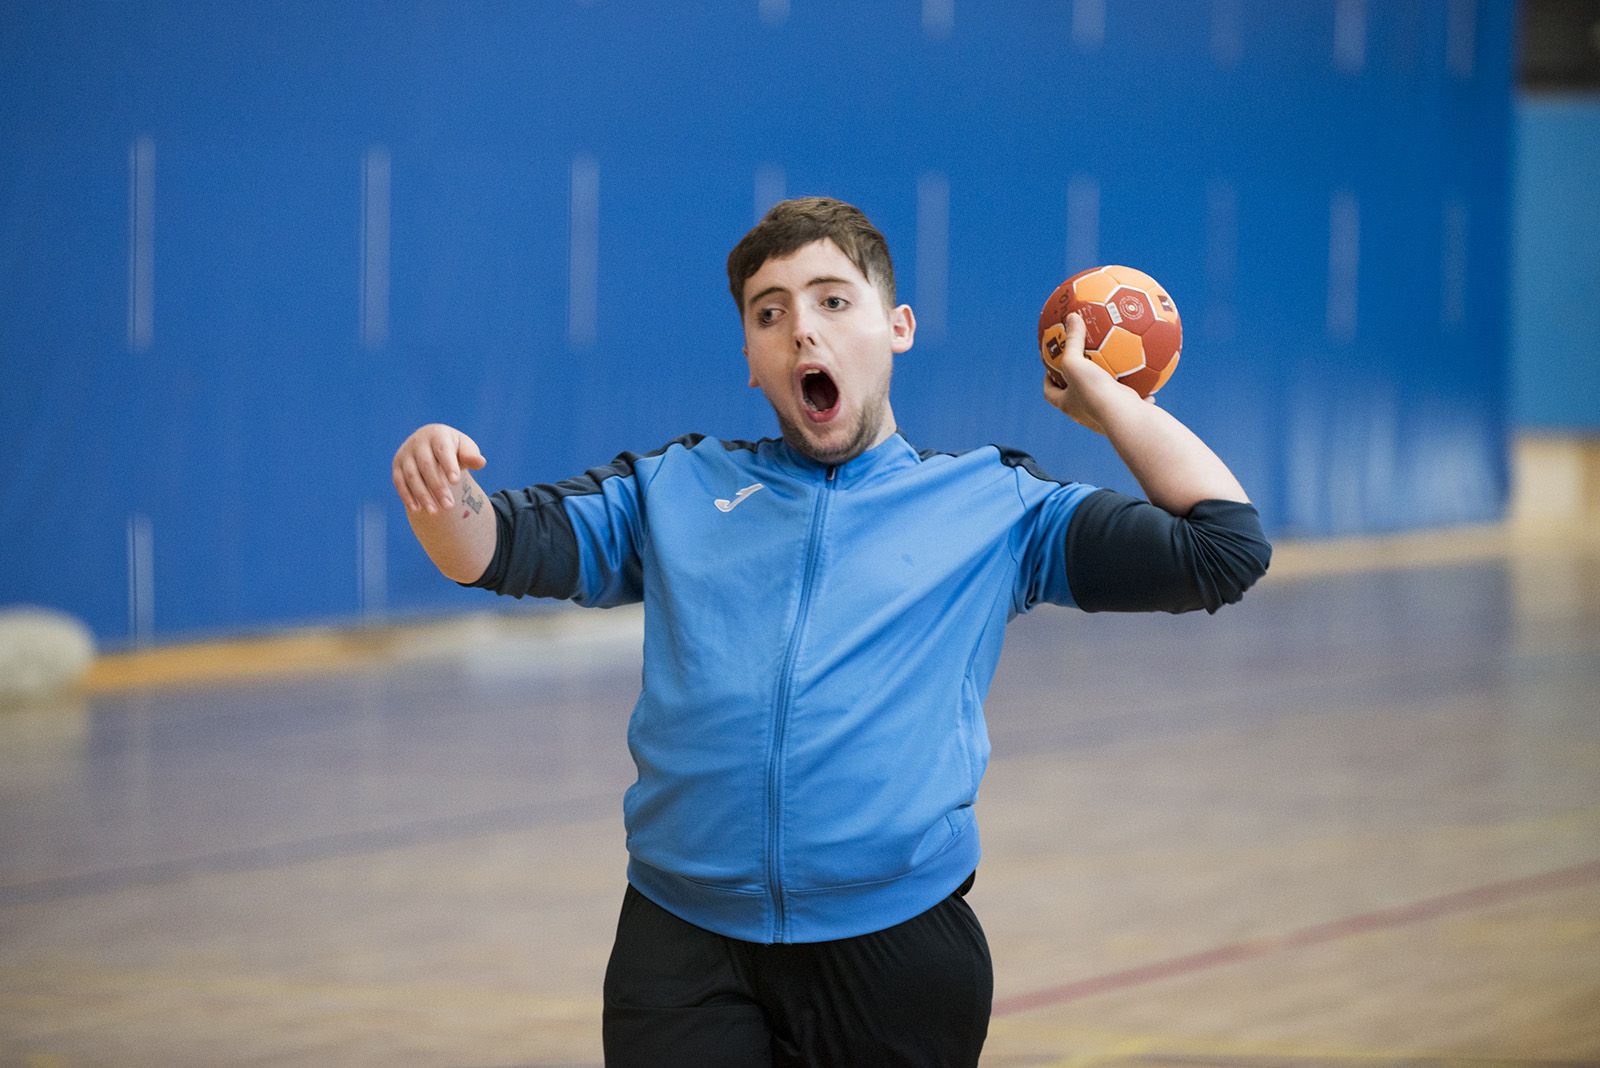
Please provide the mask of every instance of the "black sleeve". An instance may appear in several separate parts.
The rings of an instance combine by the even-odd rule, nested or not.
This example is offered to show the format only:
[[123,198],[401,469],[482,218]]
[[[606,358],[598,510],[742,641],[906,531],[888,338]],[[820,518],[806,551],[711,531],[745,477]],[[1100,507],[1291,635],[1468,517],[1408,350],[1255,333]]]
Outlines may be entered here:
[[514,491],[500,490],[489,497],[496,516],[497,535],[494,554],[483,575],[473,582],[459,585],[489,589],[501,595],[570,598],[577,592],[579,577],[578,544],[572,525],[558,494],[549,487],[537,486]]
[[705,438],[692,433],[675,439],[648,454],[620,453],[610,463],[558,482],[496,492],[490,497],[496,515],[496,542],[493,556],[483,575],[467,586],[490,589],[499,594],[570,599],[589,606],[604,607],[637,602],[643,597],[643,574],[639,548],[642,538],[642,504],[636,470],[639,461],[661,457],[676,447],[692,449]]
[[1085,611],[1162,611],[1177,613],[1201,609],[1214,613],[1224,604],[1235,603],[1267,569],[1272,552],[1253,504],[1212,499],[1198,503],[1186,517],[1176,517],[1145,501],[1104,488],[1082,500],[1069,522],[1065,545],[1067,577],[1075,603]]

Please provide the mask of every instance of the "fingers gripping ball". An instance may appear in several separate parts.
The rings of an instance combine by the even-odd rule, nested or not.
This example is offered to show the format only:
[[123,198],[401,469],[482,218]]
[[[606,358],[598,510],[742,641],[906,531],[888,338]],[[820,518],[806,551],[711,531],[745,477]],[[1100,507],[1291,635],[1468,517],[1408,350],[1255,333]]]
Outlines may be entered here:
[[1040,355],[1047,367],[1056,368],[1066,347],[1065,318],[1076,310],[1082,317],[1086,328],[1085,355],[1145,398],[1154,394],[1167,382],[1178,364],[1182,338],[1180,315],[1166,290],[1149,275],[1126,266],[1104,266],[1080,272],[1063,282],[1045,303],[1039,322]]

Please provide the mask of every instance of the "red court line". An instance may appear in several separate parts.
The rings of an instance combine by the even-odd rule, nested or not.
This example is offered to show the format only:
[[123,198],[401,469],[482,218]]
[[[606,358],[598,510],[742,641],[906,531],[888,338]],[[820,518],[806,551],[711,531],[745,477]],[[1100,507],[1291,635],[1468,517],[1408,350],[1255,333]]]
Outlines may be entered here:
[[1011,1015],[1051,1005],[1059,1005],[1112,990],[1125,988],[1265,956],[1283,950],[1324,943],[1375,931],[1426,921],[1442,915],[1476,909],[1531,895],[1586,884],[1600,879],[1600,859],[1588,863],[1475,888],[1301,928],[1282,935],[1244,941],[998,1000],[994,1004],[992,1014],[997,1017]]

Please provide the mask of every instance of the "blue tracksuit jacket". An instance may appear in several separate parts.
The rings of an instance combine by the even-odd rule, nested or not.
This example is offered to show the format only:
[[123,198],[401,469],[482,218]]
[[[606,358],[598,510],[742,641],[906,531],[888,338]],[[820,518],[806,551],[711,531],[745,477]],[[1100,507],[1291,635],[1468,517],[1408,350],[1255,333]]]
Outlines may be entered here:
[[689,435],[645,456],[627,453],[578,479],[493,495],[500,533],[494,560],[476,584],[505,594],[559,597],[598,607],[645,603],[644,680],[627,735],[639,776],[624,800],[630,882],[644,895],[685,920],[724,935],[755,942],[808,942],[846,937],[890,927],[938,903],[973,871],[980,856],[973,807],[990,752],[982,706],[998,661],[1005,623],[1041,602],[1098,609],[1213,609],[1237,597],[1265,569],[1269,549],[1250,505],[1207,501],[1182,520],[1120,493],[1050,480],[1024,455],[992,446],[957,455],[917,451],[899,435],[837,468],[819,465],[777,440],[738,442]]

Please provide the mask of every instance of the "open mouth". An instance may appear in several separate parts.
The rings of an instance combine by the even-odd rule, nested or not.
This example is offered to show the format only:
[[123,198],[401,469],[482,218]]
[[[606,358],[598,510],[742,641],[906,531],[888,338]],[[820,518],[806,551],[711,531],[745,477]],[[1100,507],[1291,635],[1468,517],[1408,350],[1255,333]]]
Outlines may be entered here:
[[802,371],[800,382],[800,393],[806,414],[813,422],[825,422],[837,414],[839,402],[839,388],[828,372],[818,368],[808,368]]

